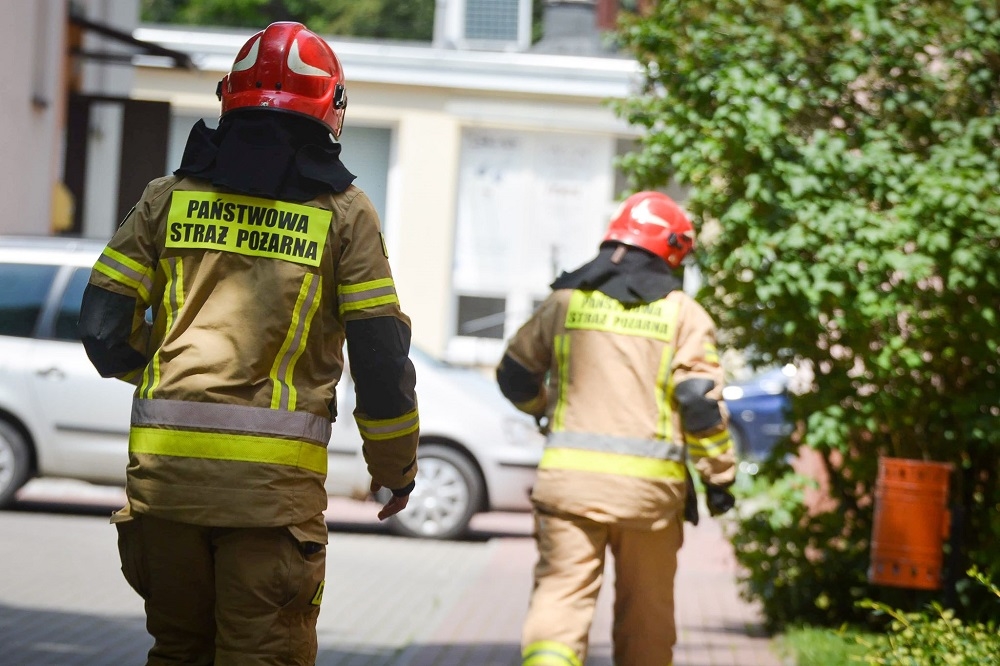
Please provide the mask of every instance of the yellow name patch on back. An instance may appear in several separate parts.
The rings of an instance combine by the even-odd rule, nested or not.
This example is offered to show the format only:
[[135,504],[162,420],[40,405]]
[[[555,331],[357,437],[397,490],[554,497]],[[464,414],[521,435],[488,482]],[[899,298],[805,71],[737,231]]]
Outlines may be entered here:
[[668,305],[666,298],[652,303],[632,306],[626,306],[614,299],[598,291],[576,291],[572,294],[566,316],[565,325],[566,329],[586,329],[658,339],[672,344],[676,333],[676,306]]
[[332,211],[303,205],[239,195],[188,191],[174,191],[168,215],[165,247],[170,248],[215,250],[276,259],[312,266],[319,266],[332,218]]

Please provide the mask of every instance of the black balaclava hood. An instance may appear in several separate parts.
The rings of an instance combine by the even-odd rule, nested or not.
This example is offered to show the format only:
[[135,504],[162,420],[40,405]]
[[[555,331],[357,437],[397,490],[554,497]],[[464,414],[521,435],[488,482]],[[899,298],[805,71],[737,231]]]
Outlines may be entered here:
[[[682,272],[673,270],[662,259],[644,250],[613,242],[603,243],[597,257],[572,272],[565,272],[551,284],[551,289],[568,289],[597,290],[627,305],[653,302],[661,299],[671,292],[682,288]],[[617,250],[619,261],[612,260]]]
[[329,128],[309,118],[272,110],[267,112],[254,109],[229,113],[221,120],[218,129],[209,129],[201,119],[194,125],[189,135],[180,166],[173,174],[208,180],[214,185],[249,195],[273,199],[300,202],[309,201],[322,193],[346,191],[355,178],[340,161],[341,145],[332,141]]

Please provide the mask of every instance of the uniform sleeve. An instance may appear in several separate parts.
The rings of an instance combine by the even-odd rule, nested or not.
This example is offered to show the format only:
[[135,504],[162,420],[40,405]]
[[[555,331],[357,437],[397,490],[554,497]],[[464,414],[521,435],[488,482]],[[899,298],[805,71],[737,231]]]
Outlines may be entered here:
[[701,478],[708,485],[726,487],[735,480],[735,451],[728,425],[728,413],[722,400],[724,374],[716,347],[715,324],[705,310],[693,300],[685,296],[679,313],[677,346],[673,366],[673,406],[680,417],[680,421],[688,454]]
[[149,186],[140,201],[125,218],[95,264],[82,303],[79,323],[82,342],[91,361],[102,376],[119,378],[132,383],[136,382],[151,353],[149,349],[151,326],[144,315],[150,305],[155,269],[159,252],[155,243],[155,230],[151,228],[148,202],[154,194]]
[[397,494],[407,494],[412,488],[417,469],[416,453],[419,436],[419,419],[415,389],[415,371],[409,358],[410,320],[401,310],[376,212],[366,196],[359,192],[349,205],[337,271],[338,311],[345,322],[347,347],[357,400],[354,416],[363,440],[363,454],[373,481]]
[[553,323],[560,308],[556,292],[552,293],[511,339],[496,371],[497,382],[503,395],[520,410],[536,417],[541,417],[546,413],[548,402],[546,386],[546,374],[552,363]]

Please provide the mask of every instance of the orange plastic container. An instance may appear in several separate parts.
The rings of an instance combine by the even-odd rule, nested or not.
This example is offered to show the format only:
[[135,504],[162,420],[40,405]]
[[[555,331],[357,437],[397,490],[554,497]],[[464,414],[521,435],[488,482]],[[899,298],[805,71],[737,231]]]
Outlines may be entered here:
[[868,579],[872,584],[927,590],[940,589],[942,584],[943,543],[950,531],[950,514],[947,509],[950,477],[953,466],[947,463],[880,457],[875,493],[875,506],[871,545],[871,558]]

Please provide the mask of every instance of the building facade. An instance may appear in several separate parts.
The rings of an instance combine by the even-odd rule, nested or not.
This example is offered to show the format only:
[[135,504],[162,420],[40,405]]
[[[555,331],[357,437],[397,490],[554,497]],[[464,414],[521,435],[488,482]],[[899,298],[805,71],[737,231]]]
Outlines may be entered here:
[[[490,366],[498,360],[503,341],[528,317],[554,277],[593,256],[624,185],[613,163],[635,137],[609,107],[607,101],[628,95],[639,76],[635,61],[623,58],[444,48],[438,46],[377,43],[329,37],[345,69],[349,102],[342,141],[344,162],[358,177],[357,184],[370,194],[382,218],[402,304],[413,320],[414,342],[436,357],[463,364]],[[250,31],[214,31],[145,26],[135,32],[137,38],[188,54],[197,66],[195,71],[137,63],[133,97],[168,102],[173,113],[168,163],[177,165],[190,127],[198,118],[217,123],[216,83],[227,72]]]
[[[614,165],[615,157],[630,148],[634,132],[614,114],[607,102],[628,96],[640,78],[637,63],[608,50],[600,29],[614,0],[556,2],[546,20],[547,39],[531,44],[525,40],[527,0],[443,0],[434,39],[427,43],[389,43],[327,36],[345,67],[349,99],[342,157],[380,213],[403,306],[413,320],[414,342],[434,356],[462,364],[490,366],[498,360],[503,344],[546,295],[552,278],[593,256],[609,218],[626,185]],[[12,100],[0,126],[0,192],[19,204],[17,214],[0,218],[0,233],[60,234],[107,239],[151,178],[170,173],[179,163],[190,126],[200,118],[214,126],[220,110],[215,88],[251,31],[139,25],[137,0],[41,0],[31,3],[9,3],[0,50],[13,63],[30,54],[29,76],[12,78]]]

